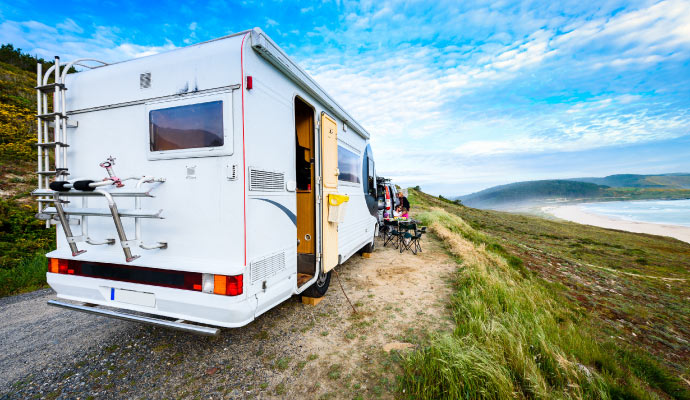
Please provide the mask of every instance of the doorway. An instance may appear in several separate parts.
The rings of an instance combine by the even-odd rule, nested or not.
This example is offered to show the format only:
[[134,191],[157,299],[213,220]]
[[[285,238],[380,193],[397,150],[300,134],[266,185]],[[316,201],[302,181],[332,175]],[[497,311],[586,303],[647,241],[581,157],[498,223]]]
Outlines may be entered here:
[[296,193],[297,211],[296,215],[297,235],[297,284],[298,288],[311,279],[316,273],[316,218],[315,195],[317,189],[315,185],[315,157],[314,134],[314,121],[315,109],[300,98],[296,96],[294,101],[295,119],[295,132],[296,152],[295,156],[296,180]]

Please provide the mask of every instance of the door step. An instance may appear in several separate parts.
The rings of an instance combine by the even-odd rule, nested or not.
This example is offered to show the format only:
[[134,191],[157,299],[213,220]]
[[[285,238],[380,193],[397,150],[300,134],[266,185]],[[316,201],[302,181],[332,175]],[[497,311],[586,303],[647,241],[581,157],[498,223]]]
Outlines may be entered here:
[[313,277],[313,275],[302,273],[298,273],[297,276],[297,287],[300,287],[307,282]]

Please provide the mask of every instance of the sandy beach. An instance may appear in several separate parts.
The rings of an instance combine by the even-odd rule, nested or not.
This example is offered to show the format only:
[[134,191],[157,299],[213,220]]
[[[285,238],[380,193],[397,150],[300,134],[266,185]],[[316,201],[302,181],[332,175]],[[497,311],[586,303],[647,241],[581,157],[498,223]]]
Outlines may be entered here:
[[580,205],[564,205],[560,206],[546,206],[541,208],[542,212],[550,214],[560,219],[588,225],[639,233],[644,233],[672,237],[690,243],[690,227],[625,220],[600,215],[584,211]]

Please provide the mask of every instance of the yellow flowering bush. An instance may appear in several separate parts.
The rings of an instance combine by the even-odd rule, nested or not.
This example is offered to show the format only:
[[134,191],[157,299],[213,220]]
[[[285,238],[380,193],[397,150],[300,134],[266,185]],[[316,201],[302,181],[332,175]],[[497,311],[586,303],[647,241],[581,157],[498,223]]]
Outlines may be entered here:
[[15,66],[0,62],[0,161],[6,162],[11,161],[32,161],[37,149],[33,145],[36,141],[36,92],[33,88],[36,84],[36,74],[26,71]]
[[34,145],[36,142],[36,124],[35,111],[24,107],[8,104],[0,103],[0,160],[6,161],[13,160],[30,160],[36,153],[36,149]]

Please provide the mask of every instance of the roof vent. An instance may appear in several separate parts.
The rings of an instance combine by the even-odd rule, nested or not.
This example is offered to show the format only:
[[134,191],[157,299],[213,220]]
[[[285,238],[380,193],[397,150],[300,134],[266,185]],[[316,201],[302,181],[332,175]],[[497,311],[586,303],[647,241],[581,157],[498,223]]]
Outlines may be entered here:
[[141,89],[150,88],[151,84],[151,72],[147,72],[145,73],[140,74],[140,87]]

